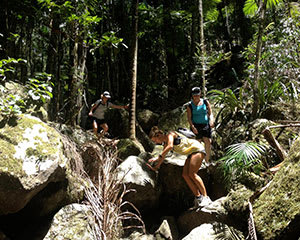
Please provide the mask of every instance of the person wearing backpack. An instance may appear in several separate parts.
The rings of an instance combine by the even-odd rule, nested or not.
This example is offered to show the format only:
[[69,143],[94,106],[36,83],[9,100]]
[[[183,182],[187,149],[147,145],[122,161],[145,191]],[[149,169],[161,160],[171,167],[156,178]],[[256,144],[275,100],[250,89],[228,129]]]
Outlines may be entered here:
[[203,181],[197,173],[201,166],[202,162],[205,157],[205,150],[203,144],[196,140],[188,138],[176,131],[170,131],[169,133],[165,133],[156,126],[153,126],[149,134],[149,138],[155,143],[164,145],[163,150],[159,156],[149,159],[147,165],[151,170],[156,171],[159,169],[165,158],[168,152],[172,150],[177,153],[182,155],[186,155],[187,157],[184,164],[182,175],[185,181],[195,197],[193,209],[197,209],[208,205],[212,202],[208,195]]
[[105,111],[109,108],[124,109],[128,109],[128,105],[124,106],[116,105],[111,103],[109,100],[111,97],[110,92],[106,91],[101,94],[101,98],[96,101],[92,106],[90,110],[89,115],[93,120],[93,131],[98,138],[99,138],[107,134],[108,132],[109,127],[104,118]]
[[210,103],[205,99],[200,98],[201,92],[200,87],[193,87],[192,90],[192,99],[188,105],[187,110],[187,115],[188,121],[190,125],[190,128],[196,136],[197,141],[203,141],[205,145],[206,157],[206,161],[209,162],[211,150],[211,140],[212,130],[211,130],[214,126],[214,119]]

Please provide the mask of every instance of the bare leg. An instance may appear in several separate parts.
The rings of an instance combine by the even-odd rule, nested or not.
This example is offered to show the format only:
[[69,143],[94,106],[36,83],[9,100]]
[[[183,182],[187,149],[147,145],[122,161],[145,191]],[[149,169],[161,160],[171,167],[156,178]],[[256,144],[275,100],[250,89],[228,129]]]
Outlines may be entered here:
[[188,186],[195,196],[200,196],[200,193],[197,186],[191,179],[189,175],[189,168],[190,162],[190,158],[187,158],[185,162],[185,164],[183,168],[183,172],[182,175]]
[[207,196],[207,194],[205,186],[202,179],[201,178],[197,173],[200,167],[205,156],[205,154],[203,153],[196,153],[191,156],[189,166],[189,170],[188,174],[190,178],[197,187],[198,188],[198,192],[199,190],[203,196]]
[[206,162],[208,163],[210,158],[211,148],[211,139],[206,137],[203,137],[203,140],[205,144],[206,157],[205,158]]
[[98,132],[98,126],[96,121],[94,119],[93,124],[93,131],[96,136],[98,136],[97,130]]
[[99,136],[99,137],[103,137],[108,131],[108,125],[105,123],[104,123],[100,125],[103,130],[101,132]]

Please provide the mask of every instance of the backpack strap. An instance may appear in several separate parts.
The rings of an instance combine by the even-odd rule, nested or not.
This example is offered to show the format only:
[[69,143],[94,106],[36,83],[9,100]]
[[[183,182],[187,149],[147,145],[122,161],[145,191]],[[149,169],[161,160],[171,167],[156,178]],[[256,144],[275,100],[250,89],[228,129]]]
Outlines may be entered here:
[[[99,101],[95,108],[94,107],[93,113],[102,103],[102,99],[99,99]],[[108,108],[108,106],[109,102],[107,100],[106,104],[106,108]]]

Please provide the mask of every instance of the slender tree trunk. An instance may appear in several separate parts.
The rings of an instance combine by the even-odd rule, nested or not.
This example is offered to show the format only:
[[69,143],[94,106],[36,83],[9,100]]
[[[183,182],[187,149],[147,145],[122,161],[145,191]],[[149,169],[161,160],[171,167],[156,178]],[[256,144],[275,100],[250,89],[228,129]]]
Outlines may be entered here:
[[265,19],[265,14],[266,10],[267,0],[260,0],[260,4],[259,7],[260,11],[259,20],[259,27],[257,40],[256,53],[255,65],[253,91],[253,99],[252,118],[253,119],[257,118],[258,113],[260,104],[261,104],[259,98],[258,94],[259,80],[260,82],[259,69],[260,61],[262,49],[262,39],[264,27]]
[[136,140],[136,96],[137,76],[137,67],[138,47],[138,35],[137,37],[138,29],[138,10],[139,0],[136,0],[136,1],[132,3],[136,6],[134,6],[133,30],[132,43],[132,72],[131,79],[132,87],[131,85],[132,93],[131,101],[130,118],[130,138],[134,140]]
[[59,110],[59,103],[57,98],[59,91],[58,86],[59,86],[58,82],[61,80],[55,77],[57,77],[57,70],[58,64],[57,60],[58,46],[58,39],[59,35],[58,34],[59,24],[57,20],[58,16],[54,13],[50,22],[51,31],[50,35],[49,44],[47,52],[47,57],[46,72],[50,74],[52,74],[52,80],[54,84],[53,94],[53,98],[51,99],[51,103],[49,107],[50,116],[50,120],[55,121],[57,120],[57,118]]
[[205,98],[206,94],[206,81],[205,77],[206,67],[206,59],[205,61],[206,55],[205,45],[204,34],[204,30],[203,5],[202,0],[199,0],[198,3],[200,27],[200,40],[201,58],[201,69],[202,86],[202,90],[203,98]]
[[[189,84],[193,83],[195,71],[196,64],[196,60],[195,56],[197,39],[196,36],[198,33],[197,29],[198,21],[198,15],[197,8],[193,8],[192,15],[192,21],[190,39],[191,37],[190,44],[190,50],[189,54],[190,62],[188,69]],[[189,91],[190,91],[190,89],[186,89]]]
[[76,122],[77,116],[82,105],[82,98],[83,90],[82,92],[83,87],[86,59],[87,53],[87,49],[84,44],[83,37],[79,35],[80,30],[78,24],[74,22],[74,39],[75,41],[73,51],[73,71],[71,83],[70,88],[70,99],[69,116],[68,121],[71,126],[75,126]]

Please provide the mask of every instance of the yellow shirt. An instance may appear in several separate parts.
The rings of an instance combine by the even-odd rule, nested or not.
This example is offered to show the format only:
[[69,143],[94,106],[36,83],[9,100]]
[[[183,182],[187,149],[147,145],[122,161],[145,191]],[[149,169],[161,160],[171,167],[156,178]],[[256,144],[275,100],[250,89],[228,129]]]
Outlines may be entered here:
[[184,136],[177,132],[175,133],[179,136],[180,136],[181,139],[180,144],[176,145],[173,146],[173,151],[179,154],[185,155],[189,155],[196,152],[201,152],[205,154],[206,154],[205,151],[204,145],[198,141],[197,140],[188,138]]

